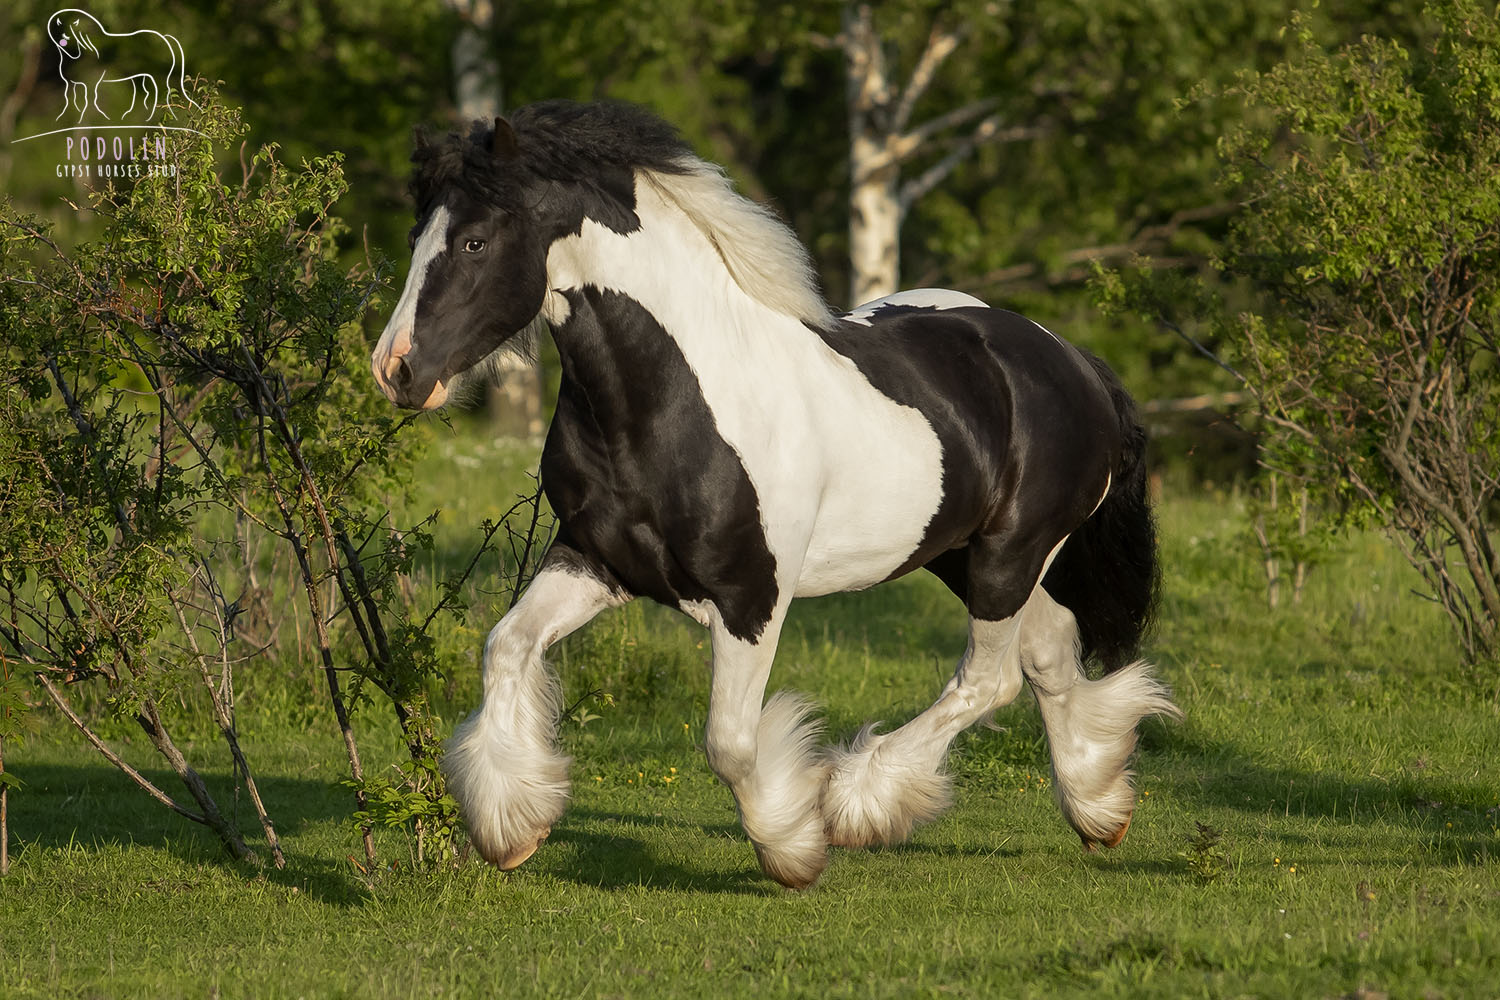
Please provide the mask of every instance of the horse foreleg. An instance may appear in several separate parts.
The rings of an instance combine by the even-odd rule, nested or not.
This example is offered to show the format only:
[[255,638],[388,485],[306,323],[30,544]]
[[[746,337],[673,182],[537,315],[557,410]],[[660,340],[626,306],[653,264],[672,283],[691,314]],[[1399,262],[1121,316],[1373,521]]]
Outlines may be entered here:
[[1141,660],[1094,682],[1088,679],[1079,660],[1078,630],[1074,615],[1038,587],[1022,638],[1022,669],[1030,683],[1046,728],[1051,758],[1055,796],[1064,815],[1090,851],[1098,844],[1113,848],[1121,842],[1129,826],[1136,800],[1127,761],[1136,744],[1136,724],[1149,714],[1181,715],[1164,686],[1151,675],[1149,665]]
[[491,631],[484,650],[483,705],[455,729],[442,761],[449,788],[460,804],[473,844],[485,859],[507,871],[521,864],[537,849],[565,808],[569,794],[568,759],[555,745],[561,698],[556,677],[542,658],[546,649],[606,608],[626,602],[628,595],[609,583],[607,574],[591,572],[583,556],[556,544],[522,598]]
[[847,848],[904,841],[917,824],[935,819],[951,804],[951,779],[943,768],[951,742],[965,729],[1018,696],[1022,681],[1017,636],[1023,611],[998,622],[970,618],[968,645],[954,675],[936,702],[920,715],[890,734],[876,734],[874,723],[863,728],[849,747],[832,750],[832,763],[822,802],[829,842]]
[[785,610],[780,608],[756,643],[733,637],[718,620],[712,621],[713,671],[706,739],[707,755],[711,768],[731,788],[736,800],[742,825],[754,845],[762,871],[786,887],[802,889],[814,883],[827,864],[827,851],[819,800],[826,771],[818,750],[819,725],[809,717],[813,706],[800,696],[780,691],[761,707]]

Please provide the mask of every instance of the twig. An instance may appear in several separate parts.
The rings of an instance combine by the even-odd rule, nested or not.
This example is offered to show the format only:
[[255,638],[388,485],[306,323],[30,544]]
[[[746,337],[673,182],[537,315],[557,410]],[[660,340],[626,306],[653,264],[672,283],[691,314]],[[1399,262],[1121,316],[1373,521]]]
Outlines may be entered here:
[[65,716],[104,757],[150,795],[175,812],[194,822],[207,825],[205,817],[184,807],[133,768],[108,747],[73,710],[45,672],[37,671],[34,675],[57,707]]

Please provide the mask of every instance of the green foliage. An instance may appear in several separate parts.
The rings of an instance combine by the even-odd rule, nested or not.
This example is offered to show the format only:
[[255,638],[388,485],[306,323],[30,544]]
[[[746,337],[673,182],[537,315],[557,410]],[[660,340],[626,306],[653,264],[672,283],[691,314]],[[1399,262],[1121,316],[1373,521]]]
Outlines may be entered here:
[[361,781],[347,780],[342,784],[364,795],[364,805],[350,816],[350,821],[357,829],[375,825],[409,832],[410,859],[413,865],[422,866],[429,861],[452,858],[458,829],[459,806],[456,800],[446,792],[443,778],[436,755],[429,754],[392,765],[389,770]]
[[1493,501],[1500,486],[1500,368],[1495,361],[1500,322],[1500,120],[1494,99],[1500,91],[1500,18],[1470,0],[1454,0],[1429,9],[1440,30],[1434,41],[1412,52],[1392,40],[1370,37],[1331,54],[1320,47],[1300,17],[1291,24],[1300,48],[1294,59],[1265,74],[1246,78],[1238,89],[1248,108],[1247,123],[1221,140],[1229,176],[1251,206],[1235,220],[1222,260],[1225,269],[1250,281],[1256,293],[1254,307],[1230,323],[1244,372],[1266,416],[1266,463],[1299,479],[1326,506],[1345,506],[1382,520],[1405,536],[1410,554],[1450,613],[1471,656],[1480,659],[1496,649],[1495,617],[1500,613],[1500,568],[1492,548]]
[[[1244,104],[1243,118],[1220,142],[1226,185],[1243,204],[1215,261],[1228,281],[1218,286],[1142,266],[1098,279],[1095,293],[1106,307],[1149,317],[1172,330],[1251,391],[1260,406],[1262,463],[1281,480],[1287,498],[1308,491],[1314,514],[1347,523],[1378,523],[1393,531],[1450,617],[1471,661],[1484,662],[1495,651],[1500,607],[1500,568],[1493,541],[1500,460],[1500,122],[1493,99],[1500,82],[1500,17],[1468,0],[1452,0],[1428,8],[1431,32],[1415,47],[1372,36],[1329,52],[1305,16],[1296,15],[1289,29],[1295,55],[1269,72],[1245,75],[1229,92]],[[1300,558],[1304,544],[1318,550],[1329,532],[1300,530],[1263,530],[1267,558]]]

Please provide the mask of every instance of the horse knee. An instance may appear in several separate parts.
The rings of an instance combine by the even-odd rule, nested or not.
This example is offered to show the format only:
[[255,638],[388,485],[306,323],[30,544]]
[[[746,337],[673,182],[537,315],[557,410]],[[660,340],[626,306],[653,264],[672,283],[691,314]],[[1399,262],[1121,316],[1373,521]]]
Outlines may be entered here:
[[756,761],[756,741],[754,731],[743,727],[723,727],[710,725],[706,740],[706,754],[710,766],[718,777],[732,787],[744,782],[753,772]]

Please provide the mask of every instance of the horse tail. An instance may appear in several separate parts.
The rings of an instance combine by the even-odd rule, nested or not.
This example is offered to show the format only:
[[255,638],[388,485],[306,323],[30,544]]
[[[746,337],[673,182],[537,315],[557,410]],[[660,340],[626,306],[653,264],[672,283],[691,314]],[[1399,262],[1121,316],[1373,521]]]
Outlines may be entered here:
[[1138,418],[1135,403],[1117,377],[1101,359],[1083,351],[1110,395],[1119,424],[1121,447],[1108,492],[1096,511],[1069,537],[1042,582],[1051,597],[1073,612],[1078,624],[1083,662],[1095,661],[1109,674],[1132,662],[1153,616],[1160,584],[1155,520],[1148,494],[1146,455],[1147,435]]
[[[173,35],[164,35],[174,60],[177,79],[177,88],[185,101],[195,107],[200,107],[190,94],[187,88],[185,78],[185,53],[179,40]],[[168,87],[172,87],[171,74],[169,70],[168,79]]]

